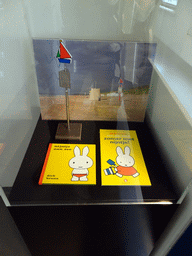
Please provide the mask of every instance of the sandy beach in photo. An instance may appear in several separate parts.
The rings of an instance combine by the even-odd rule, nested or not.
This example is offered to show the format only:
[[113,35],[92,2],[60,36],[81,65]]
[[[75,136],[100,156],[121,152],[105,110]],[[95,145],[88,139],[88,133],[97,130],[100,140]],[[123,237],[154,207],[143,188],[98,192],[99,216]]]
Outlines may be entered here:
[[[118,121],[132,121],[143,122],[145,114],[145,110],[147,105],[148,94],[135,95],[133,94],[124,95],[119,101],[119,96],[101,96],[100,101],[90,100],[90,95],[69,95],[69,104],[70,120],[89,120]],[[65,96],[42,96],[41,94],[40,99],[41,111],[42,119],[51,120],[66,120],[66,102]]]

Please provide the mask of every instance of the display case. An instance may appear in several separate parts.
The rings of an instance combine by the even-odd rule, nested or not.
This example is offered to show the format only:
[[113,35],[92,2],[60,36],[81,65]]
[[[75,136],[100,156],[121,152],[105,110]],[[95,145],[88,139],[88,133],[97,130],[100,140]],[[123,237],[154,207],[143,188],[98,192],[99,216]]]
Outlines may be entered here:
[[1,120],[0,133],[0,184],[7,198],[9,206],[41,206],[140,205],[171,204],[182,205],[188,195],[192,176],[191,169],[191,96],[192,92],[191,85],[192,78],[191,71],[192,60],[191,49],[191,14],[192,6],[189,0],[179,1],[154,0],[148,1],[79,0],[63,1],[56,0],[40,2],[5,0],[0,5],[0,46],[0,71],[1,87],[0,116]]
[[[147,123],[144,121],[153,66],[150,61],[155,59],[156,43],[136,43],[124,41],[62,40],[53,39],[49,40],[33,39],[33,45],[41,114],[10,195],[11,204],[106,204],[165,203],[169,204],[177,202],[179,197],[169,179],[164,160],[160,156]],[[31,163],[31,153],[34,157]],[[23,192],[29,190],[28,194]]]

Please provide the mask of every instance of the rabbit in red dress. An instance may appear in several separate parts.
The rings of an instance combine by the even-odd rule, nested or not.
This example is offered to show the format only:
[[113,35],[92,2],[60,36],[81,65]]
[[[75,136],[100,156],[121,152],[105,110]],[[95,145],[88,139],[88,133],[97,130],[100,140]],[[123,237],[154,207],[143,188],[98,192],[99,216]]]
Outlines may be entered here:
[[89,173],[88,168],[90,168],[93,164],[93,160],[89,157],[87,156],[89,152],[89,150],[88,146],[84,147],[83,150],[83,154],[81,155],[80,149],[77,145],[74,149],[74,153],[75,157],[74,157],[69,161],[69,165],[72,169],[73,168],[72,174],[72,178],[71,181],[88,181],[88,179],[87,177]]
[[139,174],[135,168],[133,166],[135,162],[133,157],[131,156],[130,155],[130,149],[127,145],[125,148],[125,153],[124,155],[122,148],[118,146],[116,149],[117,155],[116,161],[118,165],[116,168],[117,171],[116,174],[118,177],[129,176],[133,176],[134,178],[138,176]]

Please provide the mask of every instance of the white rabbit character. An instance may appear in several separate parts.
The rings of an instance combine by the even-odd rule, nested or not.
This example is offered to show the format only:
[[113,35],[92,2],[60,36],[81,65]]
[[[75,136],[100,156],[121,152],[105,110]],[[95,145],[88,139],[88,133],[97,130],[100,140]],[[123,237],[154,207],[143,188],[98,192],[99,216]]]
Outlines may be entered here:
[[87,176],[89,172],[88,169],[89,168],[93,165],[93,160],[89,157],[87,156],[89,152],[89,148],[87,146],[83,148],[82,156],[80,153],[81,153],[79,148],[77,145],[74,149],[74,153],[75,157],[74,156],[71,160],[70,158],[69,165],[72,169],[73,167],[72,176],[72,181],[78,181],[78,180],[82,181],[86,181],[88,180]]
[[118,165],[116,168],[117,170],[116,174],[118,177],[129,176],[137,177],[139,174],[135,168],[133,166],[135,162],[133,157],[131,156],[130,155],[130,149],[127,145],[125,148],[125,153],[124,155],[122,148],[118,146],[116,149],[116,151],[118,155],[116,159],[116,161]]

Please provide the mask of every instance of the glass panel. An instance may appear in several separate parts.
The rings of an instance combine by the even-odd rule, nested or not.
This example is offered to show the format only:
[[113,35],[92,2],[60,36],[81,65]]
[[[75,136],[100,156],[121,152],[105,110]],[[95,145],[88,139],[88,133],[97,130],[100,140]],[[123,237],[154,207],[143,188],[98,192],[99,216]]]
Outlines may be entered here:
[[25,17],[24,7],[22,3],[18,1],[1,1],[0,12],[0,90],[1,94],[0,103],[0,153],[0,182],[2,187],[11,187],[16,177],[26,151],[40,113],[39,108],[39,101],[37,93],[37,87],[35,69],[33,64],[34,60],[32,48],[32,43],[26,23]]

